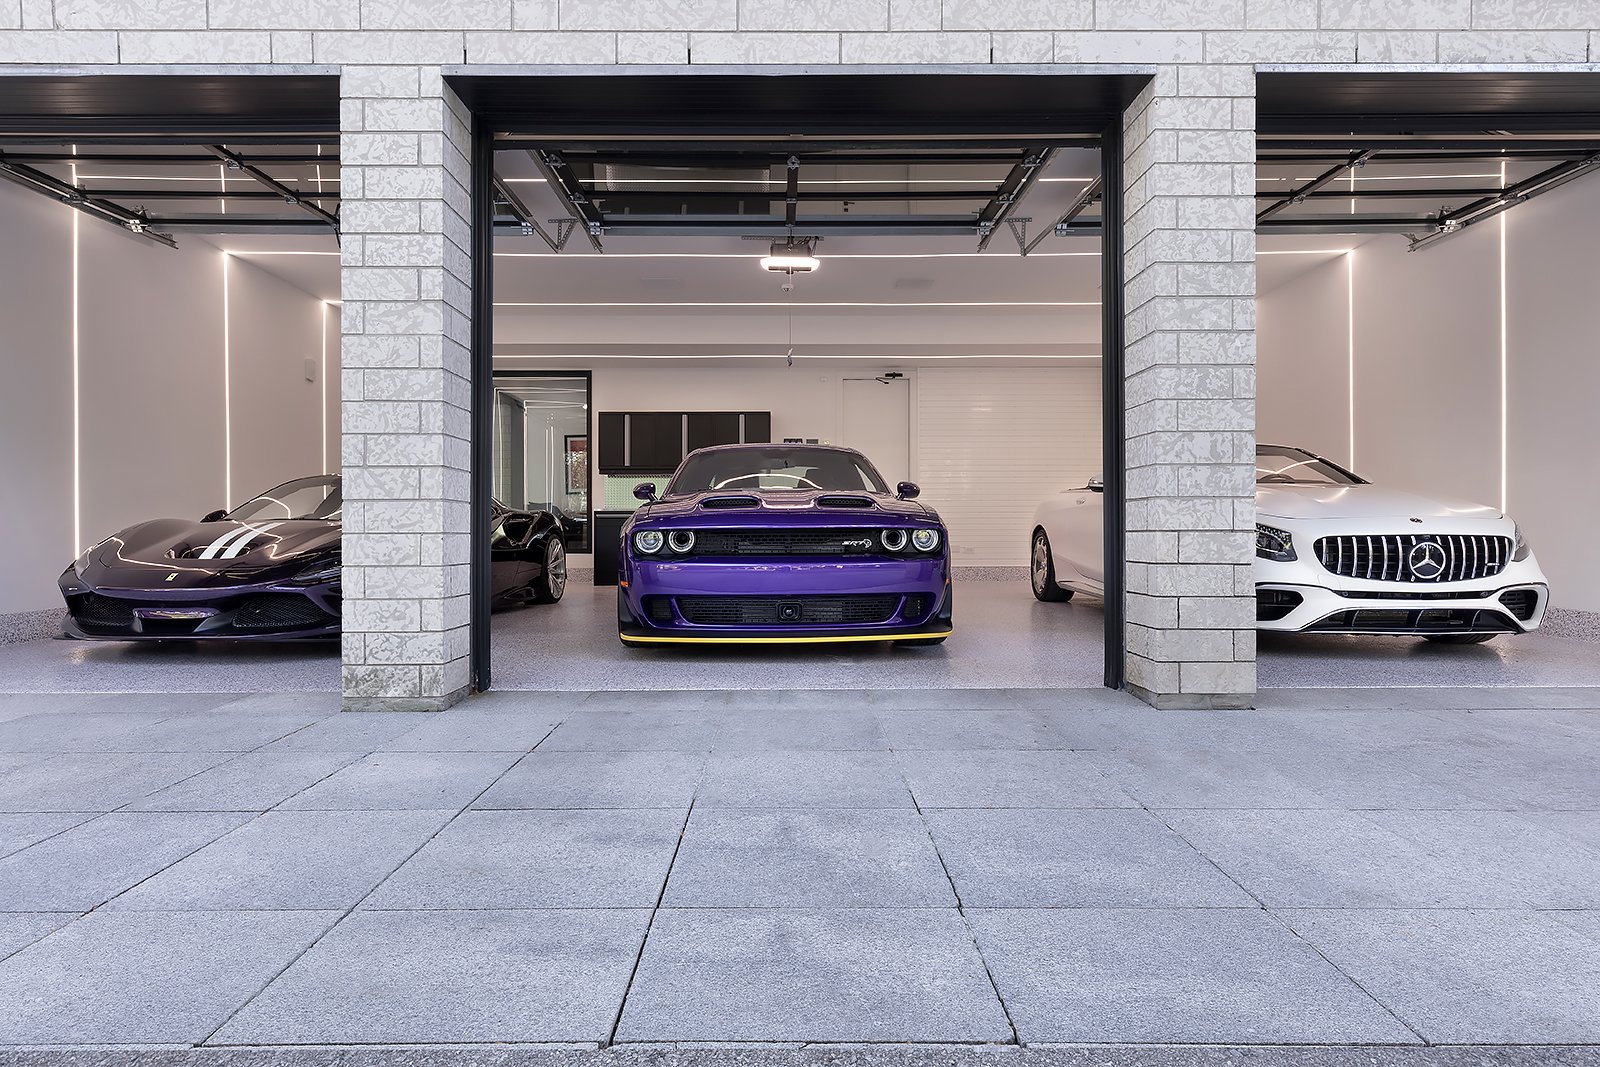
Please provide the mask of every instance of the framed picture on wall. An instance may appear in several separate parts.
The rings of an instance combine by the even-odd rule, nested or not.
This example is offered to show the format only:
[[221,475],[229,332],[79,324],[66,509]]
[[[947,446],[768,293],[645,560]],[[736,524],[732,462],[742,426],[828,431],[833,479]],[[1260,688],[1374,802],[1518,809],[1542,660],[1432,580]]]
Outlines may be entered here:
[[590,486],[590,470],[588,444],[588,437],[584,435],[568,435],[564,437],[565,447],[566,492],[570,494],[588,494]]

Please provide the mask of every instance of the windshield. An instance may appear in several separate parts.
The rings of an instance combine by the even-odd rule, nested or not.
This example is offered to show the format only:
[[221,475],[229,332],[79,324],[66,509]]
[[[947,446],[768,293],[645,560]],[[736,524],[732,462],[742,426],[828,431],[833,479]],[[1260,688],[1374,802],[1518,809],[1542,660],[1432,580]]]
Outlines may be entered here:
[[1362,480],[1327,461],[1299,449],[1283,446],[1258,446],[1256,454],[1256,484],[1339,485],[1362,484]]
[[667,495],[680,495],[710,491],[809,490],[887,493],[888,489],[880,474],[859,454],[839,449],[808,447],[752,447],[709,450],[691,455],[679,469],[668,488]]
[[295,480],[276,487],[247,502],[228,514],[227,518],[236,521],[249,521],[315,519],[339,521],[342,504],[341,482],[337,476],[324,476]]

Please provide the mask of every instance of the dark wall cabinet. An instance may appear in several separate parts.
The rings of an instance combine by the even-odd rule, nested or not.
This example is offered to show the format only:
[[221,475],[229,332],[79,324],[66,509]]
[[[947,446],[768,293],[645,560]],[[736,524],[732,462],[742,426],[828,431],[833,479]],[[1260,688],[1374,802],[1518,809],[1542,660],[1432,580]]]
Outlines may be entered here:
[[598,415],[597,463],[600,473],[623,475],[668,473],[675,469],[687,453],[699,448],[728,444],[768,442],[771,438],[771,412],[603,412]]

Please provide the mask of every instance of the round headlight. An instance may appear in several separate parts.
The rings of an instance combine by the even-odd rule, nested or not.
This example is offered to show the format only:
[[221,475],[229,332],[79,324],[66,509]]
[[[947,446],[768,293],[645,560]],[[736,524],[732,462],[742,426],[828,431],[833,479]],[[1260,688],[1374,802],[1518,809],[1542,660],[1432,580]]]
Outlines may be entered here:
[[687,553],[693,548],[695,541],[695,536],[692,531],[684,530],[674,530],[668,536],[668,544],[673,552],[682,554]]
[[660,551],[664,542],[663,534],[656,530],[646,530],[637,532],[633,536],[633,542],[636,550],[644,554],[654,554]]
[[937,530],[929,528],[919,528],[912,533],[911,538],[914,548],[921,552],[932,552],[938,548],[940,541],[940,535]]
[[907,532],[903,529],[888,529],[881,532],[880,539],[881,543],[885,549],[891,552],[898,552],[904,550],[907,540]]

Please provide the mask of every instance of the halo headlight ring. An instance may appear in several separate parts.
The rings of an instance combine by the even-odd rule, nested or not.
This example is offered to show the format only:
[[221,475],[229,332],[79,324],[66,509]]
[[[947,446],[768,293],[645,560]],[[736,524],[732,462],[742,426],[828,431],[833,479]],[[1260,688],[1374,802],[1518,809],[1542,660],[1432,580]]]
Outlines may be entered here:
[[890,552],[900,552],[904,550],[908,539],[908,535],[905,529],[894,528],[883,530],[880,535],[880,542],[885,549]]
[[932,553],[938,549],[941,541],[939,530],[931,528],[918,528],[912,532],[911,537],[912,546],[916,551],[924,553]]
[[673,530],[667,536],[667,544],[671,551],[678,554],[687,554],[693,549],[695,542],[695,535],[693,531],[687,530]]
[[636,551],[646,555],[652,555],[660,552],[665,542],[665,538],[660,530],[644,530],[633,533],[633,544]]

